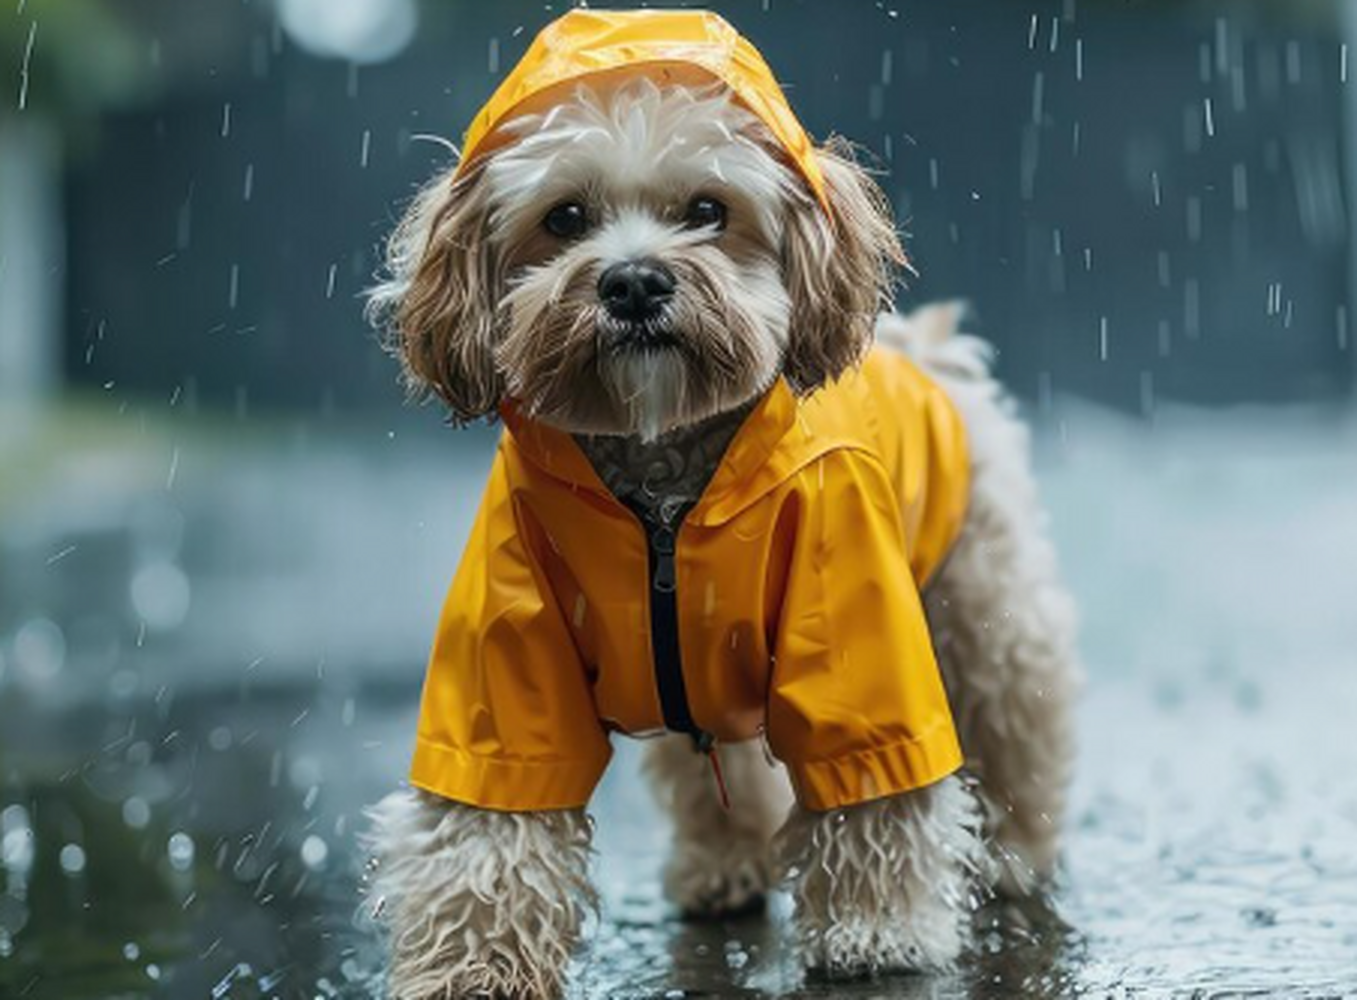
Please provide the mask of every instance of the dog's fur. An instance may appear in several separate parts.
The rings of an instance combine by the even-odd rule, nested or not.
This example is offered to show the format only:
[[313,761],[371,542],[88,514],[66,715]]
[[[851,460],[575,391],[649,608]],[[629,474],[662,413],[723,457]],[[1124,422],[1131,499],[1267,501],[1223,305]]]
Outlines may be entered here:
[[[646,773],[676,828],[664,889],[692,917],[746,910],[783,880],[795,896],[794,924],[807,965],[836,975],[947,968],[964,949],[974,900],[986,890],[1027,893],[1047,885],[1057,862],[1058,836],[1072,759],[1070,709],[1077,682],[1071,605],[1060,584],[1030,471],[1026,432],[989,370],[987,345],[958,331],[959,311],[946,305],[903,316],[888,312],[895,273],[904,260],[884,195],[840,142],[817,150],[831,210],[828,216],[763,126],[725,95],[639,81],[602,93],[583,88],[549,113],[516,121],[513,138],[458,174],[437,177],[418,197],[390,241],[387,278],[371,298],[374,318],[389,330],[413,390],[441,397],[457,422],[490,414],[507,394],[534,417],[575,433],[657,437],[750,402],[781,376],[807,394],[858,361],[873,340],[908,354],[948,393],[966,422],[973,466],[970,506],[963,532],[924,597],[971,776],[824,815],[795,808],[785,776],[756,741],[727,747],[722,759],[741,800],[729,813],[718,804],[707,765],[681,736],[656,739],[648,747]],[[373,810],[374,889],[392,937],[390,993],[399,998],[556,995],[593,897],[586,872],[591,828],[581,812],[501,814],[400,791]],[[602,268],[637,256],[662,260],[677,277],[676,295],[659,320],[669,347],[623,350],[595,289]],[[588,231],[565,241],[542,229],[544,214],[563,200],[577,200],[589,215]],[[684,225],[683,211],[697,195],[716,195],[730,207],[726,229]]]

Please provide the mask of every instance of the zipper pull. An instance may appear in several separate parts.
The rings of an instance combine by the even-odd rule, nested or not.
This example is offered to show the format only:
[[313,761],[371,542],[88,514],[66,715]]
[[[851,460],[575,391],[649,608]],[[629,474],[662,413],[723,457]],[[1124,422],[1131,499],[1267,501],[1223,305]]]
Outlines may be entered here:
[[718,797],[723,810],[729,812],[731,808],[731,802],[720,761],[715,738],[710,732],[700,731],[693,735],[696,749],[707,757],[711,766],[718,793]]
[[673,593],[676,588],[676,575],[674,554],[675,550],[675,531],[667,524],[661,524],[650,534],[650,542],[656,557],[656,565],[652,583],[655,590],[662,593]]

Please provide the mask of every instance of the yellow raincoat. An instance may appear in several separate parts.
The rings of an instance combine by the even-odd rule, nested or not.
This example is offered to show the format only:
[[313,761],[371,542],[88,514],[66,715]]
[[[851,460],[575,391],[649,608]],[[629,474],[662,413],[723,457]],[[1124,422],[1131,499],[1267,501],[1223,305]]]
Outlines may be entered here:
[[[772,753],[786,764],[802,805],[822,811],[931,784],[956,769],[962,760],[918,592],[948,550],[964,514],[969,476],[963,427],[947,397],[904,357],[877,348],[861,368],[802,401],[780,380],[743,423],[707,488],[678,531],[673,566],[682,679],[692,720],[719,742],[765,735]],[[571,808],[586,803],[610,756],[609,733],[650,734],[665,729],[652,645],[653,579],[646,534],[633,514],[610,495],[571,436],[525,418],[511,406],[482,504],[441,618],[426,682],[411,780],[415,785],[451,799],[499,810]]]
[[[931,784],[957,769],[962,759],[918,593],[955,539],[967,504],[968,464],[963,427],[947,397],[904,357],[876,349],[857,370],[802,400],[780,379],[746,418],[699,501],[669,538],[660,540],[608,492],[571,436],[523,416],[510,401],[501,411],[506,425],[475,524],[442,614],[425,684],[411,782],[437,795],[494,810],[578,808],[587,802],[610,757],[610,732],[643,735],[680,727],[705,745],[765,736],[772,753],[786,764],[801,804],[813,810],[833,809]],[[818,197],[824,193],[808,141],[758,52],[714,14],[675,11],[617,13],[575,10],[544,30],[468,131],[464,163],[493,144],[496,125],[546,99],[559,84],[604,71],[701,72],[724,82],[774,129]]]

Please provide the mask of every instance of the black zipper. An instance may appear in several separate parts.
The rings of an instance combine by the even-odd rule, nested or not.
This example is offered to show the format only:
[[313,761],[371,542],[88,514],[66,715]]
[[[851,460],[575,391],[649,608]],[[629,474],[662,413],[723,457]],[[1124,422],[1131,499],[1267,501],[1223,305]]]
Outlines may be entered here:
[[713,735],[700,728],[693,719],[683,674],[679,630],[675,557],[678,533],[693,503],[666,510],[664,504],[653,514],[637,505],[628,504],[641,522],[647,537],[649,558],[650,633],[654,671],[664,721],[667,730],[688,734],[699,751],[709,754],[715,743]]

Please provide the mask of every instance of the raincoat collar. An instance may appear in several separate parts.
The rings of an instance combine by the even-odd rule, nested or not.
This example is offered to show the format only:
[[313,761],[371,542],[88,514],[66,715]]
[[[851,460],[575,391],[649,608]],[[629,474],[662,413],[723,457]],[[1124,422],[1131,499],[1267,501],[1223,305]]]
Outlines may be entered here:
[[[795,456],[804,450],[795,447],[793,439],[801,437],[798,426],[799,400],[783,377],[778,379],[751,411],[736,434],[696,506],[690,512],[686,521],[699,524],[719,524],[748,506],[802,464]],[[509,399],[501,407],[500,413],[517,449],[536,467],[573,487],[617,502],[597,475],[590,462],[571,435],[527,416],[517,402]],[[780,452],[784,452],[781,463],[770,461]],[[812,455],[801,455],[807,461]]]

